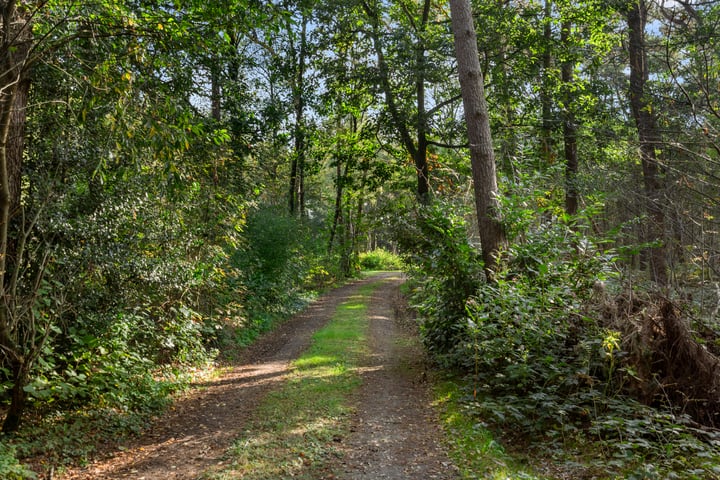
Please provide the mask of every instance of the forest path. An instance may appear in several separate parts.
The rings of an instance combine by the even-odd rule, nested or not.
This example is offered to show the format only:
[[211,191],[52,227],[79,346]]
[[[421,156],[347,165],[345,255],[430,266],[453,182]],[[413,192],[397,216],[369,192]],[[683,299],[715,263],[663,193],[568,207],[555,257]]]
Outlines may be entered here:
[[456,468],[448,457],[442,442],[443,433],[437,414],[431,406],[432,398],[429,385],[426,381],[425,354],[419,341],[414,320],[407,315],[399,289],[402,279],[394,276],[374,292],[368,312],[369,322],[368,343],[370,352],[361,371],[362,384],[354,396],[355,414],[351,422],[351,434],[340,447],[343,454],[334,468],[338,479],[347,480],[452,479],[459,478]]
[[86,480],[123,479],[144,480],[165,479],[188,480],[201,479],[205,471],[222,464],[228,447],[243,433],[256,407],[270,391],[280,386],[290,371],[290,363],[310,345],[312,335],[329,321],[337,307],[354,295],[362,285],[382,279],[383,283],[374,293],[369,308],[370,330],[368,336],[370,351],[362,371],[363,384],[353,396],[356,413],[351,420],[351,435],[338,447],[344,455],[324,470],[336,472],[328,478],[355,479],[456,478],[455,470],[441,445],[442,433],[430,404],[430,393],[424,380],[423,355],[406,320],[395,312],[402,280],[399,274],[382,274],[337,288],[323,296],[316,302],[244,351],[240,360],[220,377],[211,379],[185,395],[143,435],[131,443],[118,448],[86,467],[73,469],[55,478],[65,480]]

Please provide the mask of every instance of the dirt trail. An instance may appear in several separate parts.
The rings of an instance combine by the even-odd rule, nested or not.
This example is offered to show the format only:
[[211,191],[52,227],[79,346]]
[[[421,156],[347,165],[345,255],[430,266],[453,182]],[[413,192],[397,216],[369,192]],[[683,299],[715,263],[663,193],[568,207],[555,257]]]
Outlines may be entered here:
[[425,381],[424,353],[417,340],[414,327],[409,319],[402,314],[402,303],[399,299],[400,278],[396,278],[376,291],[369,309],[370,328],[368,338],[371,353],[362,371],[363,382],[355,397],[356,412],[351,429],[353,433],[342,443],[343,457],[336,468],[337,477],[344,480],[378,479],[459,479],[457,470],[448,457],[442,444],[442,433],[436,413],[432,408],[429,386]]
[[426,386],[420,381],[423,375],[418,359],[423,356],[403,340],[406,334],[395,326],[392,306],[400,280],[398,275],[384,274],[379,277],[359,281],[334,290],[246,350],[237,364],[222,376],[205,383],[182,398],[141,437],[121,448],[116,447],[88,466],[67,471],[55,480],[103,480],[118,479],[151,480],[159,479],[192,480],[202,478],[203,472],[222,463],[226,450],[242,432],[256,407],[266,394],[281,383],[289,371],[289,364],[309,345],[312,334],[327,323],[338,306],[349,299],[362,284],[382,278],[389,283],[377,290],[369,310],[371,323],[370,344],[373,352],[363,372],[363,384],[356,396],[357,412],[353,424],[354,433],[340,446],[346,456],[333,467],[339,478],[356,479],[454,478],[454,469],[442,451],[437,420],[431,410]]

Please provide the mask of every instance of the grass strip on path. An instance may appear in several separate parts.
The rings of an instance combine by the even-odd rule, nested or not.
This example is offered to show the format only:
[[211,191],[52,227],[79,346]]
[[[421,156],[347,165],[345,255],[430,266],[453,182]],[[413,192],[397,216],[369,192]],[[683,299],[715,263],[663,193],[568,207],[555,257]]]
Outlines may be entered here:
[[348,402],[348,395],[361,384],[357,369],[360,359],[367,353],[366,334],[368,325],[367,308],[372,292],[382,283],[376,282],[361,287],[348,301],[340,305],[330,322],[313,336],[313,343],[306,353],[293,362],[294,369],[286,383],[280,390],[270,393],[257,410],[248,430],[229,451],[226,463],[220,470],[207,474],[206,478],[220,480],[239,478],[251,480],[288,478],[314,479],[335,450],[334,443],[346,434],[348,417],[351,412]]

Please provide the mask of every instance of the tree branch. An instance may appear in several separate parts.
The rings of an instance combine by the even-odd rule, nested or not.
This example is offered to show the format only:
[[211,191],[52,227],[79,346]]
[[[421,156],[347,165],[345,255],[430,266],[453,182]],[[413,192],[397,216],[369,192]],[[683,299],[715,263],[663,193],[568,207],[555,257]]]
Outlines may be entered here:
[[462,99],[462,97],[459,93],[458,95],[452,97],[436,105],[430,109],[426,113],[426,117],[429,118],[431,117],[440,110],[446,106],[456,102]]
[[431,145],[443,148],[452,149],[465,149],[470,148],[470,147],[469,143],[459,144],[447,144],[435,141],[429,140],[426,142],[430,145]]

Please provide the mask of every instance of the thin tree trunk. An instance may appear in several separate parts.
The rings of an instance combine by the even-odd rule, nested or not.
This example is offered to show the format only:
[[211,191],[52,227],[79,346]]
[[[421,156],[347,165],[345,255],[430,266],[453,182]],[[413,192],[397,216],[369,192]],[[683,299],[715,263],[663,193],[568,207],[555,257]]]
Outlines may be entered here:
[[498,192],[495,161],[487,105],[484,92],[483,77],[479,61],[476,34],[469,0],[450,0],[451,14],[459,76],[469,140],[474,186],[474,192],[485,271],[489,281],[493,280],[497,262],[497,255],[502,246],[506,243],[504,230],[499,217],[499,203],[497,197]]
[[356,260],[358,253],[358,238],[362,230],[362,225],[365,201],[365,191],[367,183],[368,174],[368,170],[364,169],[362,174],[357,203],[355,220],[353,230],[353,234],[351,240],[351,259]]
[[342,168],[342,155],[338,154],[336,161],[336,194],[333,221],[331,226],[329,242],[328,243],[328,252],[332,251],[337,230],[339,224],[342,216],[342,200],[344,183],[348,173],[348,164],[346,162],[344,174]]
[[[566,166],[565,173],[565,210],[570,215],[577,215],[579,199],[577,180],[579,166],[577,150],[577,129],[575,116],[572,110],[570,99],[566,97],[563,127],[564,149]],[[565,60],[561,67],[562,82],[567,86],[571,85],[574,81],[574,76],[573,72],[574,66],[573,61]],[[566,48],[568,48],[570,31],[572,26],[569,22],[565,21],[562,25],[561,36],[561,41]]]
[[307,49],[307,30],[308,18],[303,14],[300,36],[300,46],[296,56],[295,75],[292,87],[295,119],[294,132],[294,153],[292,157],[289,191],[289,209],[291,214],[299,213],[304,215],[304,177],[306,152],[305,125],[305,87],[304,83]]
[[662,143],[662,138],[656,124],[656,119],[652,111],[652,106],[648,100],[645,89],[648,80],[647,57],[644,32],[646,24],[647,8],[644,0],[631,0],[626,13],[629,38],[630,84],[629,94],[632,113],[638,130],[647,211],[650,219],[648,227],[648,240],[660,242],[658,246],[651,248],[649,254],[650,279],[662,286],[668,285],[668,276],[666,254],[664,239],[665,214],[662,199],[663,186],[662,173],[658,160],[658,151]]
[[222,91],[220,82],[219,67],[214,64],[211,68],[211,117],[217,122],[221,122],[221,107]]
[[543,33],[544,43],[544,47],[542,67],[542,78],[540,95],[541,99],[541,154],[546,166],[552,164],[553,146],[552,136],[553,124],[551,106],[550,81],[551,69],[553,61],[552,50],[552,0],[545,0],[544,13],[544,21],[545,21]]
[[[517,176],[515,169],[514,160],[517,155],[518,145],[518,141],[514,126],[516,111],[510,100],[512,94],[509,87],[511,74],[508,64],[508,51],[507,42],[503,34],[500,38],[499,45],[497,46],[500,65],[498,85],[502,92],[503,101],[501,102],[504,115],[505,130],[500,141],[500,156],[499,160],[500,168],[514,181]],[[502,2],[497,2],[496,8],[503,8]]]
[[20,208],[21,190],[22,162],[25,146],[25,127],[27,115],[27,109],[30,86],[30,79],[26,72],[23,72],[19,80],[16,92],[15,91],[11,112],[10,129],[7,140],[8,156],[10,160],[8,166],[8,170],[10,194],[11,203],[10,210],[11,217],[17,214]]
[[427,67],[425,58],[426,50],[424,39],[424,35],[429,18],[430,8],[430,0],[425,0],[423,6],[422,20],[418,34],[418,40],[416,46],[416,94],[417,122],[416,126],[417,138],[417,149],[414,159],[417,177],[418,177],[417,192],[418,198],[421,203],[428,203],[430,194],[429,173],[429,169],[427,161],[427,151],[428,147],[427,132],[427,115],[425,101],[425,80]]
[[[402,144],[413,159],[417,177],[417,195],[420,202],[426,204],[429,200],[430,185],[429,180],[429,169],[427,163],[427,122],[425,106],[425,57],[426,49],[420,38],[416,47],[416,67],[417,72],[416,87],[417,122],[416,127],[417,145],[406,125],[406,120],[398,108],[396,97],[391,85],[389,69],[384,54],[380,33],[380,20],[377,11],[363,0],[363,8],[371,23],[372,29],[370,34],[377,59],[380,84],[385,98],[385,102],[393,122],[398,131]],[[429,19],[430,0],[424,0],[423,7],[423,18],[418,36],[421,37]]]

